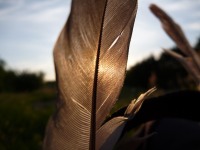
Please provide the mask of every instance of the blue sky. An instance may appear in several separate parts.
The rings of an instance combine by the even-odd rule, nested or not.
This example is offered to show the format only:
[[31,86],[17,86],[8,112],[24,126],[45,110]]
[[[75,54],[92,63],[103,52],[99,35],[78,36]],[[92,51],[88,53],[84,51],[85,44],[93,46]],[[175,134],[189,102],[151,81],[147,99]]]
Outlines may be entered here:
[[[7,64],[7,68],[13,69],[21,71],[27,70],[32,72],[37,71],[43,71],[45,74],[45,79],[54,81],[55,77],[53,59],[52,53],[55,42],[61,30],[67,19],[70,9],[71,0],[0,0],[0,58],[4,60]],[[200,0],[139,0],[138,11],[129,50],[128,68],[136,63],[141,61],[151,55],[158,57],[162,50],[161,48],[169,48],[175,45],[172,40],[168,37],[162,29],[159,22],[149,10],[148,6],[152,3],[156,4],[168,12],[168,14],[178,22],[182,27],[191,44],[194,45],[200,35]]]

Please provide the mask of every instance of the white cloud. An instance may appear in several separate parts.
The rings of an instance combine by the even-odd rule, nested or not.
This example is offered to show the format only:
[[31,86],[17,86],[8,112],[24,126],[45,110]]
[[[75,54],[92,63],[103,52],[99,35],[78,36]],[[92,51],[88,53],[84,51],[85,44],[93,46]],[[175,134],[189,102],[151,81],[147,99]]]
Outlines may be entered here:
[[65,2],[67,4],[65,5],[59,5],[51,6],[60,0],[46,1],[33,1],[35,2],[30,4],[28,3],[24,3],[24,1],[22,0],[17,0],[20,2],[16,3],[18,5],[12,5],[3,9],[0,10],[0,16],[1,16],[0,20],[5,21],[10,21],[15,22],[13,21],[21,22],[21,21],[34,23],[55,22],[62,17],[68,15],[70,10],[70,5],[69,1]]
[[194,16],[195,18],[195,16],[199,18],[200,18],[200,11],[198,11],[191,14]]
[[186,25],[186,28],[190,30],[193,30],[200,31],[200,22],[193,22],[195,23],[190,23]]
[[195,8],[199,8],[200,6],[200,0],[164,0],[166,1],[162,0],[152,0],[152,2],[160,6],[164,9],[170,12],[178,12],[182,11],[191,10]]
[[[64,14],[66,17],[69,12],[69,9],[65,7],[55,7],[57,8],[52,8],[48,9],[38,12],[34,13],[26,14],[25,13],[20,16],[17,17],[18,22],[19,21],[23,21],[35,23],[44,23],[55,22]],[[16,20],[16,17],[15,18]]]
[[[54,79],[54,67],[52,59],[52,52],[54,44],[60,31],[67,19],[70,8],[70,0],[29,0],[0,0],[0,4],[6,1],[7,5],[4,7],[0,7],[0,17],[1,27],[5,27],[0,29],[1,36],[0,41],[1,48],[4,53],[1,51],[0,55],[6,57],[5,61],[12,66],[21,70],[28,69],[32,71],[41,70],[45,72],[47,79]],[[133,36],[130,45],[128,64],[129,67],[138,62],[151,55],[158,56],[162,50],[160,47],[169,48],[176,44],[170,39],[163,30],[159,22],[151,13],[148,8],[150,3],[154,3],[161,7],[175,19],[187,31],[188,39],[196,40],[197,33],[200,29],[199,17],[200,15],[199,10],[200,4],[200,0],[149,0],[144,0],[139,2],[139,6],[134,29],[133,30]],[[196,32],[195,36],[192,32]],[[5,44],[6,39],[8,44]]]
[[[40,10],[46,8],[55,4],[57,3],[55,2],[59,2],[59,0],[55,0],[47,1],[49,0],[43,1],[36,1],[38,0],[34,1],[33,2],[30,6],[29,4],[29,10]],[[28,3],[27,4],[28,6]]]
[[164,5],[167,11],[181,11],[187,9],[188,9],[192,6],[194,5],[190,5],[192,4],[186,2],[174,1],[173,3],[169,3]]

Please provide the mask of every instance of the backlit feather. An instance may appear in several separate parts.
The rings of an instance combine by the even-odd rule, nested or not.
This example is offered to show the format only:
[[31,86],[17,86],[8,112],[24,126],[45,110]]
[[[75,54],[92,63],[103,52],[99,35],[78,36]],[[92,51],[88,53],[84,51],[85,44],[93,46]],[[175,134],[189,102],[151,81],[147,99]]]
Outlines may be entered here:
[[116,101],[118,97],[124,81],[126,68],[129,44],[136,13],[137,5],[137,0],[73,0],[70,15],[66,24],[61,32],[54,49],[54,57],[56,73],[56,77],[58,86],[58,92],[57,111],[50,120],[47,127],[44,143],[44,150],[71,150],[75,149],[84,150],[95,150],[96,140],[102,140],[96,138],[96,132],[100,127]]

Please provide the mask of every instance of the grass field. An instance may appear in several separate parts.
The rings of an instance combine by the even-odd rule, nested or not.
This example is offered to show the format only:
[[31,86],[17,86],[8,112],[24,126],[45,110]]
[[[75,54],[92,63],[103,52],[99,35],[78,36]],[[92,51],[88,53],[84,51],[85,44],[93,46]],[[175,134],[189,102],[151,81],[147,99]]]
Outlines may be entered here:
[[54,103],[56,92],[53,90],[42,89],[44,90],[41,90],[29,93],[1,93],[0,96],[0,150],[13,150],[17,149],[22,150],[37,150],[41,149],[45,128],[47,122],[50,114],[52,114],[54,110]]
[[[47,123],[50,116],[54,112],[55,108],[56,92],[55,88],[44,88],[33,92],[21,93],[0,93],[0,150],[17,150],[15,149],[24,150],[40,150],[42,147],[42,142],[44,137],[45,129]],[[112,112],[114,112],[120,108],[128,104],[131,99],[136,98],[138,91],[134,89],[124,88],[121,93],[120,97],[113,109]]]

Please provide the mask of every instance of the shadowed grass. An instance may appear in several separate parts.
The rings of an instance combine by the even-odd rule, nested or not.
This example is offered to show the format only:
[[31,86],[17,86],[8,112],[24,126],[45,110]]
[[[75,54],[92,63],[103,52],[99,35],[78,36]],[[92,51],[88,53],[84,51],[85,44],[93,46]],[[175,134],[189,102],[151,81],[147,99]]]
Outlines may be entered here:
[[41,149],[42,142],[46,124],[48,120],[49,116],[54,110],[53,103],[52,103],[55,99],[55,92],[52,90],[41,90],[36,92],[26,93],[0,93],[0,121],[1,119],[0,128],[0,150],[12,150],[16,149],[25,150],[36,150]]

